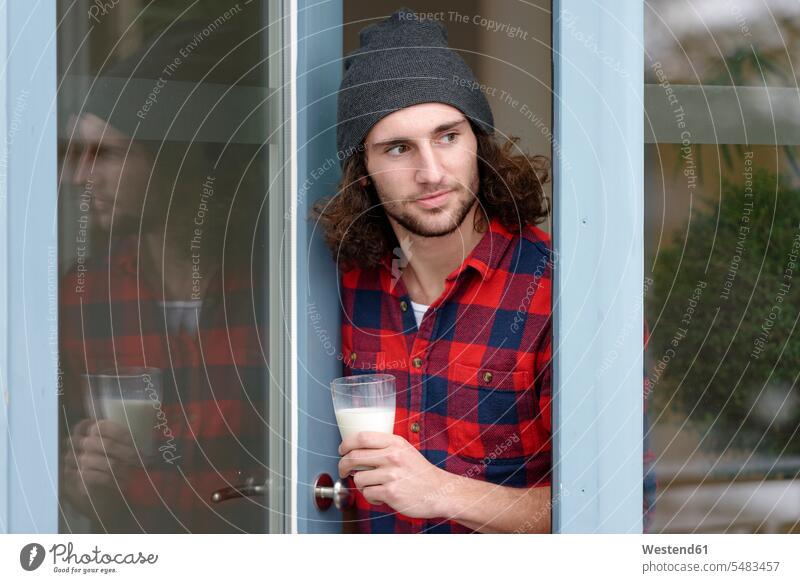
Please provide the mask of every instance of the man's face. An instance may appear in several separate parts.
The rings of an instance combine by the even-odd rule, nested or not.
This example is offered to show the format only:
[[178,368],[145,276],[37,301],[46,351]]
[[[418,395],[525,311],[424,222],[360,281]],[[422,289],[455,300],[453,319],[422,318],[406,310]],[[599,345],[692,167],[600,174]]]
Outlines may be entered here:
[[144,146],[132,140],[102,119],[92,114],[71,117],[68,124],[68,132],[72,137],[61,178],[82,189],[84,193],[91,196],[91,209],[92,221],[107,231],[112,224],[112,211],[115,228],[133,228],[138,225],[148,178],[151,174],[152,162]]
[[370,130],[365,141],[367,171],[389,218],[413,234],[424,237],[437,237],[450,234],[460,226],[476,202],[479,182],[477,155],[477,139],[467,119],[461,111],[449,105],[438,103],[424,103],[399,110],[385,117]]

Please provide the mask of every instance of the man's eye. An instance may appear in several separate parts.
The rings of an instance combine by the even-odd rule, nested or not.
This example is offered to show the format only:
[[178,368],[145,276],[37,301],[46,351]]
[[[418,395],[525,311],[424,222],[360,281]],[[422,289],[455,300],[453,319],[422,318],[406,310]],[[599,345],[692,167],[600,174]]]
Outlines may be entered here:
[[385,151],[388,153],[393,155],[397,155],[401,154],[406,150],[400,151],[397,150],[400,148],[406,148],[408,147],[402,144],[398,144],[398,145],[392,147]]
[[442,139],[447,143],[453,143],[456,139],[459,133],[455,132],[451,132],[445,135],[444,135]]
[[102,145],[96,148],[95,154],[96,158],[110,158],[116,156],[120,153],[116,148]]

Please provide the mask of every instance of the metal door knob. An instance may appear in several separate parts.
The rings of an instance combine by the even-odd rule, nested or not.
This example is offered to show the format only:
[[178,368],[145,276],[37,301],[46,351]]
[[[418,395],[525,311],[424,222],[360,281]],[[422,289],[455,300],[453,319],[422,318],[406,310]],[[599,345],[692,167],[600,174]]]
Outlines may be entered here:
[[220,489],[212,493],[211,500],[214,504],[237,498],[258,496],[267,494],[269,483],[259,483],[253,478],[249,478],[245,483]]
[[335,505],[337,509],[341,510],[352,507],[354,502],[354,492],[349,488],[340,480],[334,482],[330,475],[323,473],[318,476],[314,484],[313,491],[314,502],[317,509],[324,511],[330,508],[331,504]]

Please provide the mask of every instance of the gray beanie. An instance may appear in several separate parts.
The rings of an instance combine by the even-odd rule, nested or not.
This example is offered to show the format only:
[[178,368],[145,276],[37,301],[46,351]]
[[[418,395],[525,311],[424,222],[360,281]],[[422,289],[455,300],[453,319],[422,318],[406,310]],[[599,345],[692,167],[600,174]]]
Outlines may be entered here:
[[[258,86],[262,84],[255,71],[248,74],[252,61],[245,52],[248,48],[242,47],[241,32],[233,24],[224,23],[205,36],[210,24],[203,20],[193,19],[178,22],[154,33],[137,51],[104,69],[93,79],[84,104],[78,113],[91,113],[103,119],[122,132],[146,141],[146,145],[157,147],[164,140],[169,129],[172,137],[203,141],[218,120],[241,120],[242,114],[230,100],[204,103],[197,89],[200,83],[238,84]],[[205,117],[198,132],[198,110]],[[220,67],[221,55],[228,55]],[[177,128],[187,128],[183,133]]]
[[422,19],[410,9],[402,8],[382,21],[365,27],[360,33],[360,47],[345,58],[345,70],[338,96],[337,156],[342,164],[357,150],[373,126],[380,120],[393,112],[412,105],[429,102],[445,103],[461,110],[483,133],[492,134],[494,130],[492,111],[471,70],[461,57],[447,45],[447,32],[443,25],[430,19]]

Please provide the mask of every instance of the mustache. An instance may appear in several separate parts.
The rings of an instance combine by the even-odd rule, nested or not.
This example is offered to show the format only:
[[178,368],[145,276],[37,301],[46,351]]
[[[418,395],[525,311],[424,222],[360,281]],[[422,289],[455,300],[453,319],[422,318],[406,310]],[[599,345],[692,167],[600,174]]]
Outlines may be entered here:
[[440,195],[449,192],[454,192],[460,189],[459,185],[450,187],[441,188],[425,193],[416,196],[410,199],[413,202],[430,198],[436,195]]

